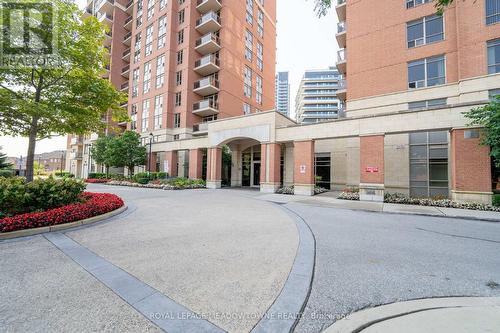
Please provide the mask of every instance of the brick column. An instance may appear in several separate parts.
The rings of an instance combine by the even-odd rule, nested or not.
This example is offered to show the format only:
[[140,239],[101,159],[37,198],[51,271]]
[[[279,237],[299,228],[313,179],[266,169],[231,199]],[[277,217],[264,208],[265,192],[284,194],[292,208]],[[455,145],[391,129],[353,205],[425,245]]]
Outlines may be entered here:
[[218,147],[208,148],[207,165],[207,188],[214,189],[221,188],[222,178],[221,174],[222,168],[222,149]]
[[375,135],[373,136],[366,136],[360,137],[360,200],[367,201],[372,201],[383,202],[384,198],[384,135]]
[[151,172],[157,172],[158,170],[156,169],[157,153],[153,153],[151,154],[152,155],[148,154],[148,165]]
[[296,195],[308,195],[310,196],[314,194],[315,181],[314,178],[315,174],[314,169],[314,161],[315,143],[312,141],[300,141],[294,142],[294,186]]
[[192,179],[202,179],[202,171],[203,151],[200,149],[193,149],[189,151],[189,178]]
[[177,177],[177,164],[178,160],[177,151],[168,151],[166,152],[165,153],[165,157],[166,165],[165,172],[167,172],[170,177]]
[[275,193],[280,186],[280,173],[281,151],[281,144],[272,143],[268,144],[261,144],[261,168],[260,191],[266,193]]
[[457,201],[470,202],[479,202],[487,204],[491,204],[492,196],[492,185],[490,148],[480,144],[481,139],[478,137],[480,133],[480,129],[453,129],[451,132],[451,177],[452,199]]

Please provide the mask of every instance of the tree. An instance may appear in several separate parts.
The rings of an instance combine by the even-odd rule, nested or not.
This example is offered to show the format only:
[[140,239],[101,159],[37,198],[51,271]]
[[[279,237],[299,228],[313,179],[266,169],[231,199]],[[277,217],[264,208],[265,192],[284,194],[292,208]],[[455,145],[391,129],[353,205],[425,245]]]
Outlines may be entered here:
[[6,154],[2,153],[1,150],[1,146],[0,149],[0,170],[7,169],[11,169],[13,165],[9,162],[8,162]]
[[496,167],[500,168],[500,95],[498,95],[487,105],[473,109],[465,113],[465,116],[471,120],[470,125],[484,127],[484,130],[482,134],[482,144],[490,146],[491,150],[491,155],[495,161]]
[[125,167],[129,170],[129,175],[132,176],[134,172],[134,168],[137,166],[145,165],[147,160],[147,148],[141,144],[140,135],[133,131],[125,131],[122,135],[112,138],[107,145],[106,154],[108,156],[110,165],[116,167]]
[[[319,17],[321,17],[327,14],[332,5],[332,0],[315,0],[315,10],[317,13]],[[452,4],[455,0],[435,0],[435,6],[437,10],[438,13],[442,14],[445,8]]]
[[53,32],[56,36],[57,63],[50,66],[26,65],[0,68],[0,134],[29,137],[26,167],[26,177],[28,181],[33,181],[33,166],[36,141],[56,135],[76,134],[81,135],[101,131],[107,125],[101,120],[108,112],[116,121],[122,121],[127,119],[125,110],[119,107],[126,99],[125,95],[117,91],[109,81],[102,78],[107,61],[107,51],[103,46],[105,35],[105,26],[92,17],[80,20],[81,13],[78,8],[71,0],[40,0],[44,3],[51,3],[55,10],[54,25],[55,29],[36,16],[29,18],[41,22],[42,32]]
[[111,165],[110,162],[110,157],[108,151],[108,147],[113,137],[107,136],[100,136],[95,142],[92,146],[91,151],[91,155],[94,161],[98,164],[105,166],[106,170],[106,174],[109,175],[109,169]]

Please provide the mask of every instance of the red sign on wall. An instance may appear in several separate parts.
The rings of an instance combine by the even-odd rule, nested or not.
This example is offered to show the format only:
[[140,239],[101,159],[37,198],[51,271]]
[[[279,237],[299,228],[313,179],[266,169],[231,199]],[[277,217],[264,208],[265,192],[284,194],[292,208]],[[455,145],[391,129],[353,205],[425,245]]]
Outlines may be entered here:
[[365,172],[370,173],[377,173],[379,172],[379,168],[377,167],[371,166],[369,166],[365,168]]

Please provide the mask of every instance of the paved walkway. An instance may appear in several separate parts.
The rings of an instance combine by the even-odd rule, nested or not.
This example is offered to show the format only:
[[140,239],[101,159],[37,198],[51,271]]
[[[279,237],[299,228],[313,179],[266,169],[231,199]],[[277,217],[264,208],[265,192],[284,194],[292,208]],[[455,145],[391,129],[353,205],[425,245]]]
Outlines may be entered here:
[[327,193],[310,197],[273,194],[262,195],[258,196],[259,199],[278,203],[286,203],[293,202],[326,207],[377,212],[386,213],[416,215],[450,217],[455,218],[474,219],[497,222],[500,222],[500,212],[483,211],[449,208],[410,205],[383,203],[371,202],[353,201],[336,199],[335,195],[331,193]]
[[475,297],[458,297],[456,298],[441,298],[418,300],[396,303],[377,307],[357,312],[339,321],[323,332],[328,333],[398,333],[402,332],[411,333],[429,332],[444,333],[494,333],[500,331],[500,297],[487,298]]

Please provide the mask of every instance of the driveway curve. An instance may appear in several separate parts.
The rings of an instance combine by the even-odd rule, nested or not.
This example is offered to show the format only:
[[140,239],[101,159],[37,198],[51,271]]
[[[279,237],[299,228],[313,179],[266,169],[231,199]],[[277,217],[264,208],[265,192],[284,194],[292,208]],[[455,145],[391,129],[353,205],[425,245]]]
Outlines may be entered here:
[[[255,326],[280,294],[293,265],[299,242],[299,237],[295,223],[289,215],[274,204],[252,199],[259,192],[245,191],[244,195],[231,190],[225,191],[194,190],[184,191],[168,191],[97,185],[90,185],[88,191],[114,193],[122,197],[130,208],[127,212],[107,222],[65,232],[66,237],[140,281],[148,285],[224,330],[232,332],[248,332]],[[11,281],[0,292],[0,298],[12,300],[11,307],[0,308],[0,317],[11,319],[1,321],[2,327],[12,330],[23,328],[54,329],[53,324],[44,321],[44,317],[30,318],[31,308],[46,306],[47,310],[51,309],[51,301],[34,304],[27,301],[16,305],[16,297],[25,293],[21,286],[27,275],[37,275],[36,271],[26,269],[40,259],[46,271],[55,270],[69,271],[68,276],[76,275],[72,271],[78,271],[78,278],[73,289],[68,286],[53,302],[78,302],[78,295],[82,294],[80,281],[86,280],[86,295],[87,303],[80,303],[81,312],[88,313],[87,321],[94,321],[94,312],[87,308],[92,306],[91,297],[104,294],[111,307],[121,306],[131,313],[120,311],[124,316],[134,316],[134,326],[128,327],[126,322],[122,322],[121,331],[137,331],[138,327],[152,328],[150,322],[136,312],[124,301],[101,286],[79,266],[61,253],[41,235],[23,239],[0,243],[0,252],[8,250],[11,259],[0,257],[0,267],[10,266],[0,272],[0,281]],[[47,248],[60,259],[56,266],[33,252],[33,243],[42,248]],[[30,288],[26,300],[48,297],[51,291]],[[24,252],[30,252],[15,268],[12,259]],[[72,321],[61,311],[58,321],[68,323]],[[57,274],[50,274],[51,278],[56,279],[51,289],[58,285]],[[46,284],[44,276],[36,276],[37,281]],[[112,321],[108,327],[116,325]],[[12,295],[10,288],[17,293]],[[16,275],[20,278],[11,280]]]

